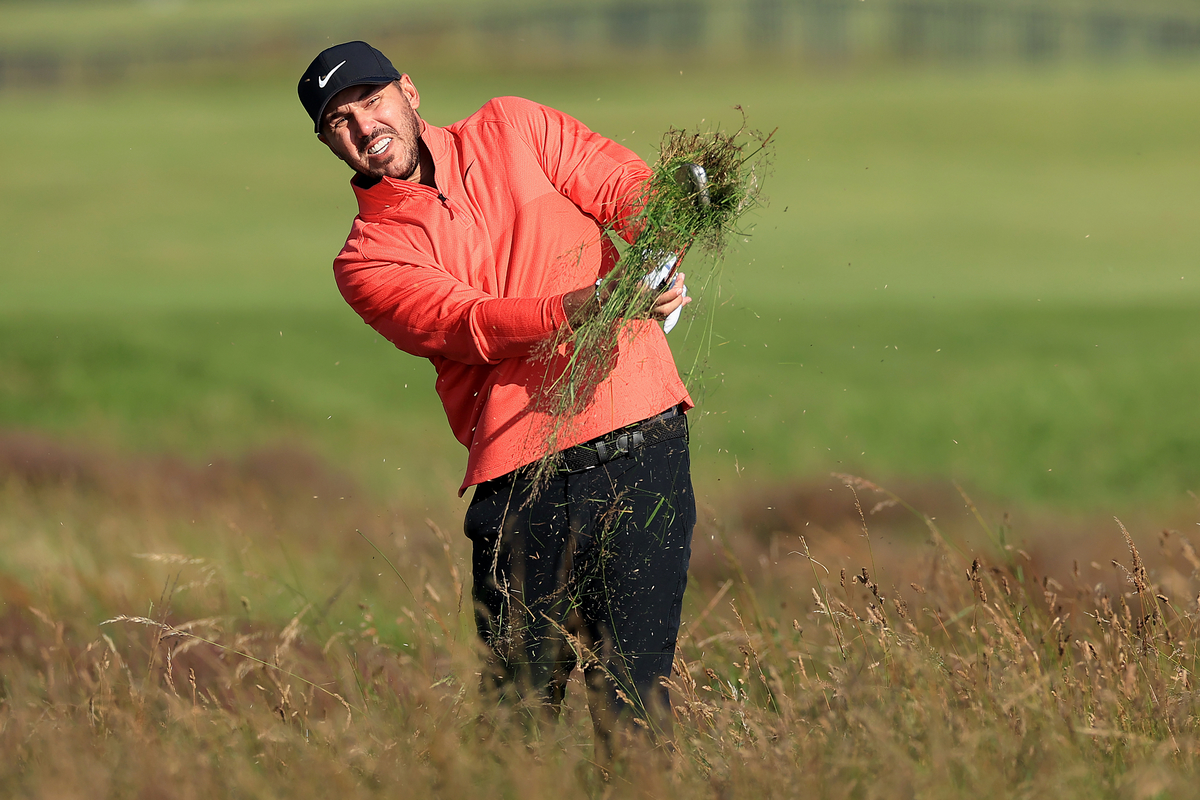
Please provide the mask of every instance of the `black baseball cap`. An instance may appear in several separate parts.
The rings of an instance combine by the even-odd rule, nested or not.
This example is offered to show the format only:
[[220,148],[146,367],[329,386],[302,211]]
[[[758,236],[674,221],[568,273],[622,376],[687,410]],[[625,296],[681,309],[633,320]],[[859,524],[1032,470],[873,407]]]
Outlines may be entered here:
[[379,85],[398,80],[401,76],[386,56],[365,42],[353,41],[331,47],[321,52],[312,62],[304,73],[298,84],[299,99],[314,122],[316,132],[320,133],[320,123],[325,108],[334,95],[348,87],[362,84]]

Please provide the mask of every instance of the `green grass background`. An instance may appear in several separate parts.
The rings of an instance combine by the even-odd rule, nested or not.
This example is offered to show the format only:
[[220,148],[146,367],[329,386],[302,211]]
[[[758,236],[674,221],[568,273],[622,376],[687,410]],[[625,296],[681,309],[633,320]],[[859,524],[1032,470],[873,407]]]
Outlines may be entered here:
[[[561,108],[651,159],[664,129],[741,125],[776,131],[776,158],[765,187],[769,201],[726,255],[721,285],[693,304],[695,322],[670,336],[681,365],[700,364],[692,383],[702,408],[693,425],[697,481],[708,492],[742,492],[778,481],[806,481],[844,470],[880,480],[960,481],[971,491],[1010,505],[1112,513],[1177,508],[1200,485],[1199,326],[1200,68],[1185,66],[958,72],[895,68],[827,74],[790,67],[705,69],[689,62],[681,71],[464,75],[405,65],[422,92],[422,115],[436,125],[459,119],[496,94],[520,94]],[[0,94],[0,205],[4,247],[0,288],[0,423],[130,451],[178,451],[196,459],[283,441],[314,449],[387,496],[441,504],[454,495],[464,460],[435,399],[430,365],[400,353],[359,322],[337,294],[329,268],[356,211],[345,168],[317,143],[293,92],[299,65],[245,75]]]

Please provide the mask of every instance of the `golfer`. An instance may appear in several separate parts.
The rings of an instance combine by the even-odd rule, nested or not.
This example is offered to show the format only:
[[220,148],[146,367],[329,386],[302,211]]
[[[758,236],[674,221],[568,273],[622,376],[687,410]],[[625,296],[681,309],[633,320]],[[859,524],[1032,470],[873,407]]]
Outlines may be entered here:
[[[651,171],[635,154],[558,111],[517,97],[496,98],[462,121],[440,128],[421,119],[419,90],[382,53],[362,41],[323,50],[305,71],[297,90],[320,141],[355,172],[351,182],[359,212],[333,267],[338,288],[356,313],[399,349],[434,363],[438,391],[452,431],[468,452],[461,493],[475,487],[464,526],[473,547],[473,593],[478,631],[492,653],[484,673],[484,689],[540,717],[558,714],[571,670],[582,667],[599,756],[609,755],[616,731],[645,727],[669,742],[671,711],[662,680],[672,669],[695,519],[685,412],[693,406],[658,324],[685,303],[681,274],[654,300],[653,320],[629,320],[613,344],[618,356],[581,413],[568,420],[552,420],[543,399],[565,367],[563,352],[550,358],[546,349],[557,333],[595,314],[608,295],[604,279],[619,258],[608,229],[633,242],[636,213]],[[531,466],[547,455],[548,440],[562,448],[550,479],[534,484]]]

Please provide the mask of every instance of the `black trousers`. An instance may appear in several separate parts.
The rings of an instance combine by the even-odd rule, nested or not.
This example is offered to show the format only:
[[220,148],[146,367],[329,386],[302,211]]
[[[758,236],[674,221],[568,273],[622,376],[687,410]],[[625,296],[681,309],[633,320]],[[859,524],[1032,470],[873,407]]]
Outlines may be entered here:
[[696,513],[686,437],[648,445],[591,470],[554,477],[535,494],[533,484],[518,473],[478,485],[466,516],[465,531],[473,543],[473,578],[477,628],[493,654],[484,676],[484,688],[558,715],[568,678],[575,665],[582,667],[599,750],[626,717],[638,717],[659,737],[669,737],[672,717],[668,694],[659,681],[672,671]]

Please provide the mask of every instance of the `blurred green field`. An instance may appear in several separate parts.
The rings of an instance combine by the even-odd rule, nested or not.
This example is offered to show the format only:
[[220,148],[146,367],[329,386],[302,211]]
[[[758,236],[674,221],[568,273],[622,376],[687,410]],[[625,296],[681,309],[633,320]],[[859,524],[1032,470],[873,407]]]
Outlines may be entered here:
[[[694,305],[698,322],[671,335],[682,365],[700,364],[692,382],[703,412],[695,427],[698,483],[717,493],[850,471],[878,479],[954,480],[1001,503],[1090,511],[1170,509],[1200,486],[1197,354],[1200,151],[1200,68],[1180,66],[1048,71],[815,73],[783,68],[560,76],[424,74],[413,64],[424,116],[435,124],[457,120],[495,94],[521,94],[562,108],[649,158],[667,127],[738,126],[741,106],[751,127],[776,131],[777,158],[765,189],[770,201],[725,261],[722,286]],[[0,164],[5,253],[0,289],[0,424],[135,450],[181,452],[195,458],[283,441],[311,447],[385,494],[415,498],[452,497],[463,459],[434,398],[430,366],[393,350],[344,307],[328,271],[355,211],[344,168],[317,143],[294,96],[295,69],[246,78],[133,84],[107,90],[0,94]]]

